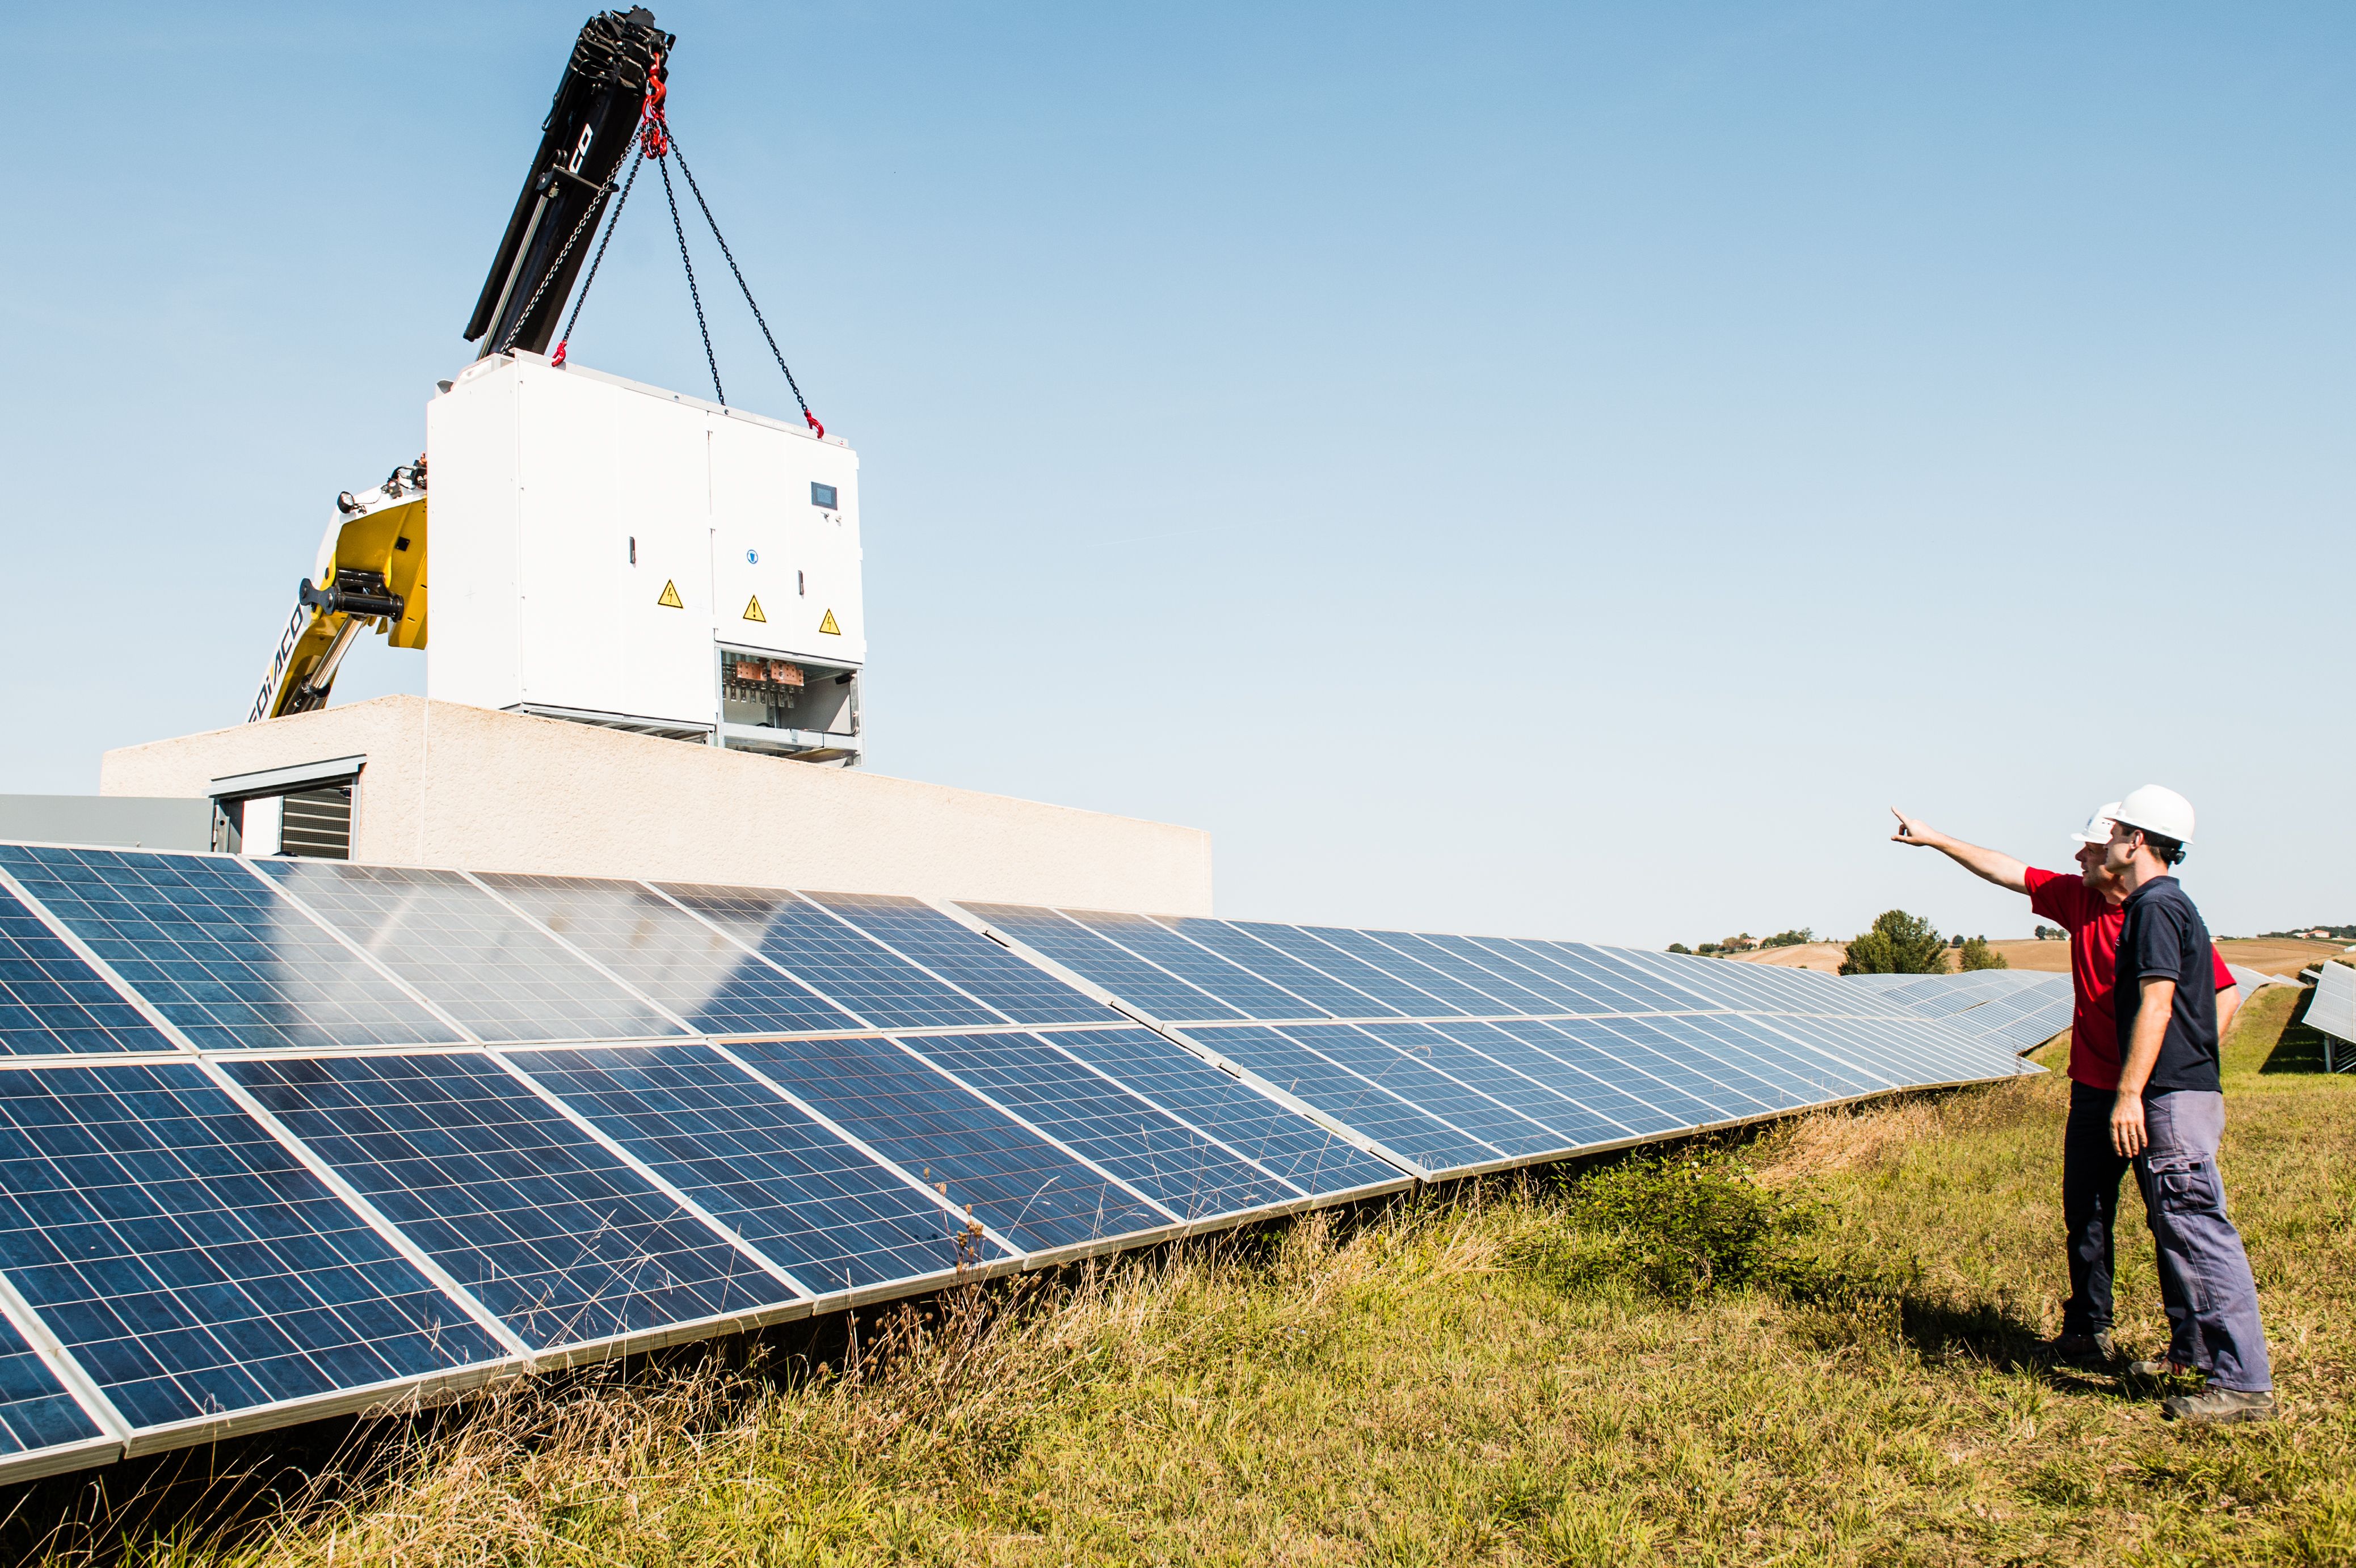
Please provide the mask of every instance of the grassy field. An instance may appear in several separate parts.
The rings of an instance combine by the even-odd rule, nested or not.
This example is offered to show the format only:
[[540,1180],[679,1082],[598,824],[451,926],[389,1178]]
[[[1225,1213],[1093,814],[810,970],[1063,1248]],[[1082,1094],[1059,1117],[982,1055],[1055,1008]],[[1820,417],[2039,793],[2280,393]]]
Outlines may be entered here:
[[[434,1436],[379,1450],[373,1479],[333,1478],[230,1545],[187,1536],[137,1549],[171,1563],[2356,1563],[2356,1082],[2279,1071],[2281,1023],[2255,1014],[2233,1040],[2227,1181],[2261,1284],[2286,1416],[2272,1427],[2196,1431],[2159,1422],[2153,1401],[2037,1359],[2066,1287],[2056,1242],[2062,1074],[1799,1120],[1743,1141],[1290,1228],[864,1327],[858,1358],[765,1379],[705,1362],[619,1381],[518,1386]],[[2121,1244],[2122,1337],[2145,1351],[2165,1343],[2147,1236],[2137,1226]]]

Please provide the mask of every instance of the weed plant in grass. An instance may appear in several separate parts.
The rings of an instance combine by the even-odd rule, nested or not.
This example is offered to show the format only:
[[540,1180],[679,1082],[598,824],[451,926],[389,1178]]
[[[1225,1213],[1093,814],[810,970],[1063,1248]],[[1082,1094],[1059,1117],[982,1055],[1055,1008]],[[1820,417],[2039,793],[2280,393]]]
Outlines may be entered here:
[[[718,1358],[660,1377],[517,1385],[390,1457],[374,1475],[316,1489],[239,1541],[152,1542],[146,1555],[185,1564],[1324,1563],[1333,1564],[2356,1563],[2356,1083],[2253,1072],[2233,1072],[2226,1179],[2259,1276],[2286,1413],[2275,1425],[2217,1431],[2161,1424],[2152,1400],[2038,1359],[2066,1287],[2059,1248],[2059,1143],[2067,1083],[2053,1076],[1808,1118],[1737,1142],[1426,1200],[994,1292],[979,1290],[869,1325],[857,1353],[787,1378],[724,1371]],[[2146,1236],[2121,1235],[2122,1338],[2147,1352],[2166,1342]]]

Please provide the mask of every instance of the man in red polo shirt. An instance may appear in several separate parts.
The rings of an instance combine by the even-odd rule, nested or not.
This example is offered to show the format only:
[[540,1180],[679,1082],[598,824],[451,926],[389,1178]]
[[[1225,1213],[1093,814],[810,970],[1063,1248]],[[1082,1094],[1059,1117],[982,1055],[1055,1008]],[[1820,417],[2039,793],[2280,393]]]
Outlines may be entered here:
[[[2109,1126],[2121,1073],[2113,1000],[2115,958],[2128,890],[2104,865],[2116,803],[2097,811],[2075,839],[2080,876],[2037,869],[1998,852],[1964,843],[1892,808],[1901,824],[1893,842],[1939,849],[1984,880],[2029,897],[2033,912],[2060,924],[2070,935],[2074,998],[2069,1072],[2073,1083],[2064,1143],[2063,1197],[2072,1290],[2053,1350],[2061,1359],[2109,1369],[2117,1360],[2112,1336],[2115,1232],[2121,1179],[2134,1165],[2113,1146]],[[2229,968],[2211,946],[2220,1040],[2229,1027],[2238,997]]]

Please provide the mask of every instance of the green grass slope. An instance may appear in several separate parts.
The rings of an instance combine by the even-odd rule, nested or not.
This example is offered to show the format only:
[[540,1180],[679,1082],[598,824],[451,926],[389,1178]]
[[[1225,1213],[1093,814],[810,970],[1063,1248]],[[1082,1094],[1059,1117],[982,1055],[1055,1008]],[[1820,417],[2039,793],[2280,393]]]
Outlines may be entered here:
[[[471,1420],[401,1455],[389,1476],[289,1509],[241,1547],[155,1546],[173,1562],[606,1564],[973,1563],[2349,1563],[2356,1560],[2356,1082],[2259,1072],[2245,1051],[2231,1077],[2227,1183],[2259,1276],[2286,1417],[2268,1428],[2193,1431],[2160,1422],[2153,1399],[2036,1360],[2066,1289],[2057,1237],[2062,1075],[1803,1120],[1736,1145],[1402,1207],[1349,1228],[1327,1221],[958,1306],[926,1322],[873,1323],[851,1367],[769,1382],[707,1369],[632,1384],[530,1384],[486,1401]],[[2165,1343],[2146,1232],[2121,1238],[2122,1337],[2147,1352]]]

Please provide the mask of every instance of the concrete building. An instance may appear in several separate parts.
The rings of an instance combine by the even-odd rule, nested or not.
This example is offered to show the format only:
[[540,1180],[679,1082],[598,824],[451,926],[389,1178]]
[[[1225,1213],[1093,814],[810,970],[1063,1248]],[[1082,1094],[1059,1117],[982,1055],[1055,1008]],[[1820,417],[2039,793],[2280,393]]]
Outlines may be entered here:
[[102,759],[101,795],[214,802],[216,848],[315,855],[377,863],[814,889],[1197,915],[1212,913],[1211,844],[1205,831],[530,716],[399,695],[112,751]]

